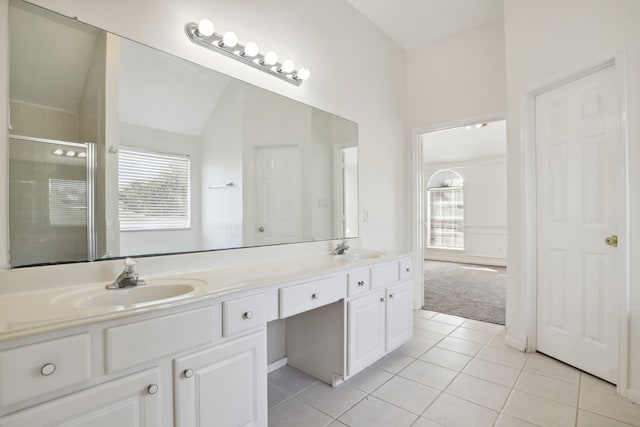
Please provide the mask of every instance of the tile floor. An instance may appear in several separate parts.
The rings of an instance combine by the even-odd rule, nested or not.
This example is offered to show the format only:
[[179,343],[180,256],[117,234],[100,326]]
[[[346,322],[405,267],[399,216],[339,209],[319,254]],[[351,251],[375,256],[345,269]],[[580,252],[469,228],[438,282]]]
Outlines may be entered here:
[[497,325],[421,310],[414,313],[414,336],[410,342],[336,388],[331,387],[287,366],[269,374],[269,427],[309,427],[320,426],[343,427],[461,426],[468,427],[496,426],[502,427],[551,426],[611,427],[640,426],[640,406],[616,395],[614,386],[541,354],[525,354],[504,345],[504,327]]

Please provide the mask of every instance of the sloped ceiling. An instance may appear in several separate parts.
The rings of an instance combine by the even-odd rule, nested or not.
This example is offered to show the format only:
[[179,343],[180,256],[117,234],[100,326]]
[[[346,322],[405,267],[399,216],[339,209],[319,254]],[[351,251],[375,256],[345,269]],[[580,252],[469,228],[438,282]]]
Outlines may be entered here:
[[384,0],[347,0],[350,4],[377,26],[399,45],[406,50],[412,50],[452,36],[471,28],[491,21],[503,16],[503,0],[396,0],[392,1]]
[[99,31],[94,28],[45,11],[37,7],[16,2],[10,9],[10,46],[10,98],[77,113],[94,49]]
[[506,156],[506,121],[502,120],[494,122],[489,122],[486,127],[460,127],[429,133],[422,136],[424,161],[428,164],[433,163],[463,162],[482,159]]

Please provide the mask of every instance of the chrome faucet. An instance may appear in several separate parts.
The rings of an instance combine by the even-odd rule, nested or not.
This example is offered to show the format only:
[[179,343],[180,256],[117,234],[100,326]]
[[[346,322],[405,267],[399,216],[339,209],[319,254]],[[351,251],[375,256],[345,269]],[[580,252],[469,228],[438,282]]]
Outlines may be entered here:
[[348,244],[347,240],[343,240],[342,242],[338,244],[336,248],[332,251],[331,250],[330,255],[343,255],[350,247]]
[[106,289],[117,289],[143,285],[147,283],[144,280],[140,279],[138,274],[135,270],[135,267],[138,263],[131,258],[126,258],[124,262],[125,267],[123,272],[119,275],[113,283],[106,285]]

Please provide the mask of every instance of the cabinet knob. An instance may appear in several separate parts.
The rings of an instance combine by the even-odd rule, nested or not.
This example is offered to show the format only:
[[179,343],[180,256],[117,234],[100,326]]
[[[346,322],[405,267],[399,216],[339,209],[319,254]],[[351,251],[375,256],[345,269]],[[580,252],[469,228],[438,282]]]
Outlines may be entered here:
[[392,299],[393,299],[394,295],[393,294],[389,294],[389,298]]
[[156,384],[152,384],[148,386],[147,390],[149,394],[153,395],[157,393],[159,389],[158,385]]
[[56,365],[52,363],[46,363],[41,367],[41,371],[40,371],[43,376],[49,376],[55,373],[56,369]]
[[381,297],[380,300],[381,303],[384,303],[385,302],[385,298],[383,297]]
[[184,377],[187,378],[191,378],[193,375],[193,370],[191,369],[185,369],[183,372]]
[[252,319],[253,317],[253,313],[252,311],[248,311],[244,313],[243,316],[244,319]]
[[312,299],[315,300],[319,299],[319,293],[313,293],[311,296]]
[[405,268],[406,273],[407,272],[410,272],[412,270],[410,269],[412,268],[409,267]]
[[364,286],[364,283],[366,282],[362,281],[358,281],[357,285],[360,287]]

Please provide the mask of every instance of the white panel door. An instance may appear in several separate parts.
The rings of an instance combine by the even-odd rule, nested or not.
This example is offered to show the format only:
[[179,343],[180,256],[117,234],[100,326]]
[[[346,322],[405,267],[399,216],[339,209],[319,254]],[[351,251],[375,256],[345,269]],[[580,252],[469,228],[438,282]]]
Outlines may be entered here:
[[539,95],[535,99],[536,129],[537,223],[537,349],[542,352],[614,383],[618,381],[618,305],[624,262],[623,253],[616,247],[605,244],[605,237],[619,234],[620,226],[618,219],[624,210],[623,185],[616,174],[622,142],[618,132],[619,102],[615,82],[614,66],[610,66]]
[[401,345],[411,338],[413,329],[413,284],[410,280],[403,283],[387,288],[386,292],[387,296],[386,317],[386,351],[389,352]]
[[256,147],[256,210],[257,218],[256,243],[261,244],[269,244],[302,241],[302,186],[300,158],[300,152],[297,146]]
[[347,308],[348,324],[348,347],[347,352],[348,358],[348,375],[351,376],[368,366],[385,354],[385,290],[382,289],[371,294],[348,302]]

